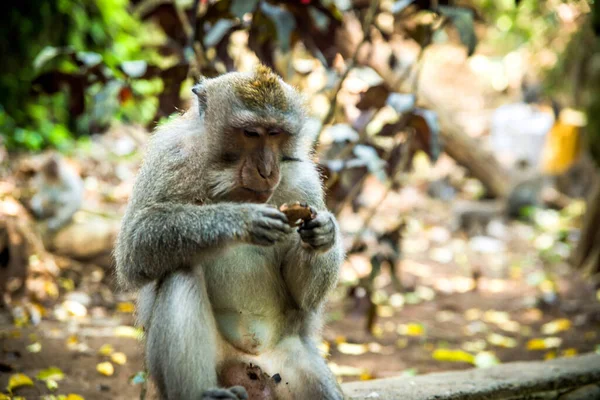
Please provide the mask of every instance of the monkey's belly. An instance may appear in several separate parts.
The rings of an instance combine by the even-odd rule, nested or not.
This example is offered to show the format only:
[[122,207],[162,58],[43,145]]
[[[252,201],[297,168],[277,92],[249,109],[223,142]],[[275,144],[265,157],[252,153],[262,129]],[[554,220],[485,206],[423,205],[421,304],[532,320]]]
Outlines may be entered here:
[[269,322],[274,319],[254,314],[250,314],[234,311],[220,311],[216,310],[215,315],[218,327],[221,334],[225,340],[238,349],[249,354],[258,354],[263,352],[271,347],[275,344],[277,335],[275,323]]

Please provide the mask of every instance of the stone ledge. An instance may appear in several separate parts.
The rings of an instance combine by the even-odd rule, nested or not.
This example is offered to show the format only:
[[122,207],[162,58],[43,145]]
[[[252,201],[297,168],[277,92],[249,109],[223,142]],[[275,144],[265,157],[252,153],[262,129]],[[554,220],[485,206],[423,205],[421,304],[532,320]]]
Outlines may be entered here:
[[556,359],[544,362],[521,362],[509,363],[486,369],[475,369],[464,371],[436,373],[413,377],[400,377],[348,383],[342,385],[344,391],[351,400],[371,399],[392,400],[464,400],[483,399],[487,400],[506,399],[590,399],[600,399],[600,355],[592,353],[576,357]]

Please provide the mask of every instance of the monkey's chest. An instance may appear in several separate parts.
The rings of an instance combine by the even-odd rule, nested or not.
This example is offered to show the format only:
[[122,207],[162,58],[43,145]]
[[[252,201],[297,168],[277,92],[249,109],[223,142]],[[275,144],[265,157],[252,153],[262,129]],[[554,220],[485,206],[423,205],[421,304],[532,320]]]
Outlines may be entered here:
[[240,350],[250,354],[258,354],[275,345],[280,334],[278,328],[281,324],[285,292],[282,277],[273,252],[266,251],[250,246],[239,246],[206,263],[203,268],[205,275],[208,293],[219,330],[224,339]]

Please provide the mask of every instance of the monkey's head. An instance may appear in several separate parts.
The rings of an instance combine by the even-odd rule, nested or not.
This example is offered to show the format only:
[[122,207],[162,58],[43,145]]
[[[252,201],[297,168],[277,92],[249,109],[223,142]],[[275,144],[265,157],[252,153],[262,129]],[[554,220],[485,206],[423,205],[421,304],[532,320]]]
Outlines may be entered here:
[[211,164],[217,167],[207,172],[208,190],[213,199],[228,201],[253,202],[267,202],[277,188],[281,180],[281,163],[297,161],[303,155],[298,153],[301,131],[305,117],[304,105],[300,95],[267,67],[259,65],[252,73],[230,73],[211,79],[203,80],[192,89],[196,95],[199,116],[204,126],[205,135],[202,145],[207,146]]

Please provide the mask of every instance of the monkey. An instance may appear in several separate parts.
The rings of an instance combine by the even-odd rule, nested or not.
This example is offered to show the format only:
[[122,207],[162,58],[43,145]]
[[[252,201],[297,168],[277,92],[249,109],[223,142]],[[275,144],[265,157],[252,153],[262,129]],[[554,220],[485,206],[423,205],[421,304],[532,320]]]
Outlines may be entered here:
[[35,194],[31,199],[29,205],[32,212],[37,219],[44,220],[49,231],[53,232],[58,230],[70,222],[73,216],[80,208],[83,200],[84,188],[82,179],[58,154],[52,153],[44,162],[39,171],[33,178],[33,186],[35,190]]
[[[291,399],[344,399],[340,386],[314,344],[323,325],[322,316],[325,298],[336,285],[344,255],[339,226],[333,214],[326,209],[321,179],[312,157],[312,135],[305,133],[306,108],[302,95],[267,67],[260,64],[251,72],[230,72],[214,78],[204,78],[193,87],[192,105],[186,112],[156,129],[150,139],[128,203],[114,250],[118,280],[128,288],[139,289],[137,319],[144,331],[146,366],[161,399]],[[296,201],[308,204],[314,212],[314,218],[293,229],[277,206]]]

